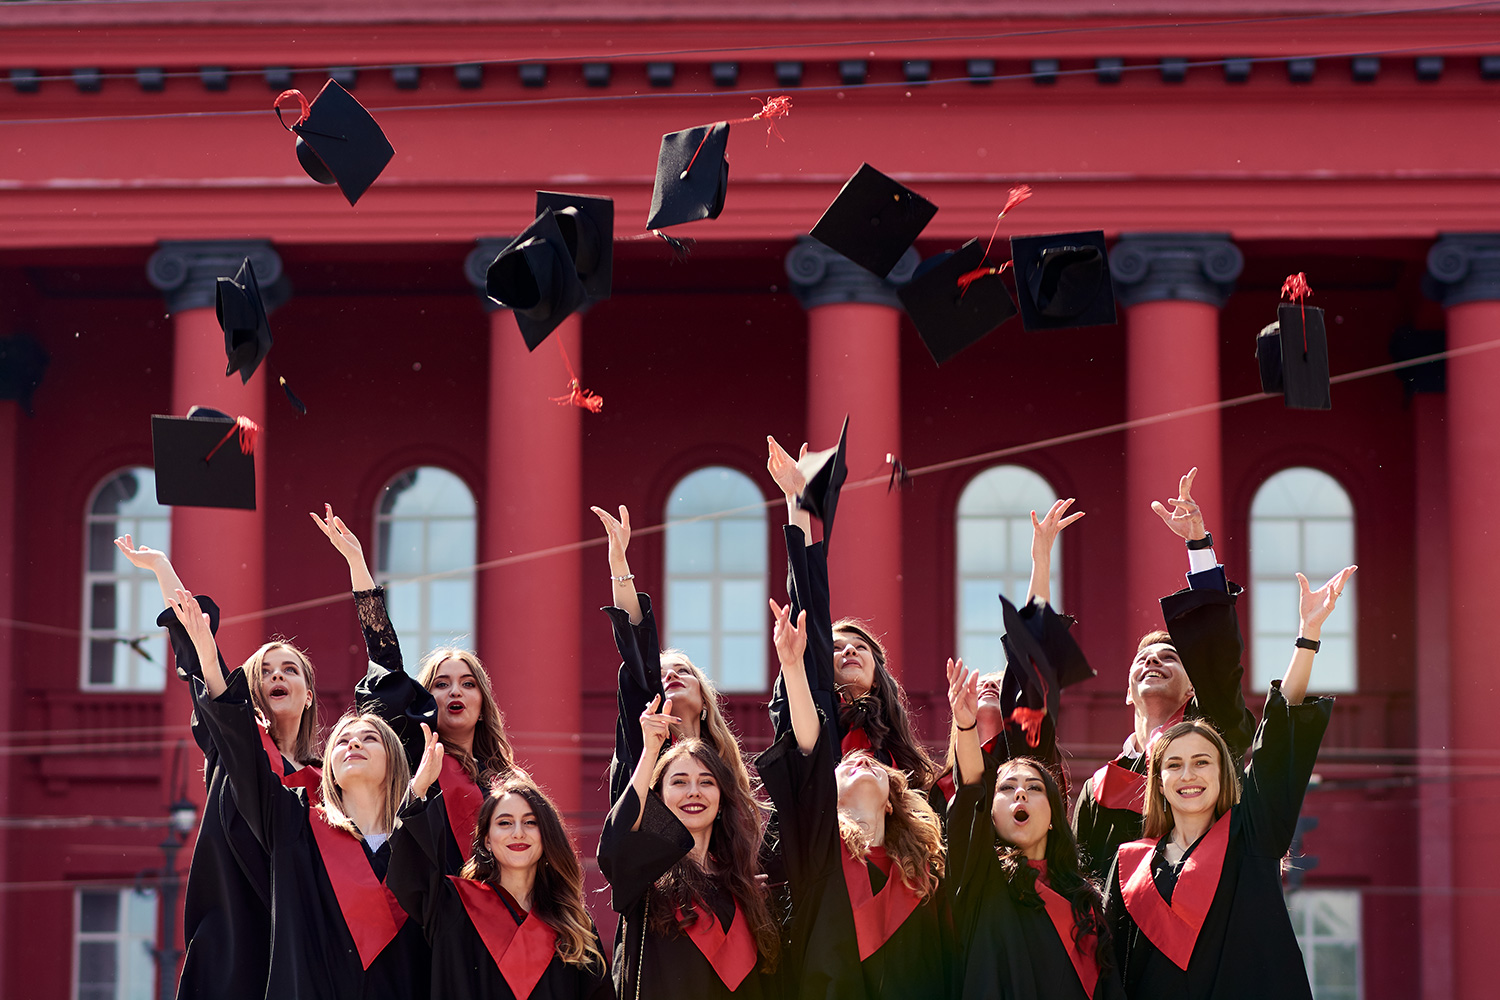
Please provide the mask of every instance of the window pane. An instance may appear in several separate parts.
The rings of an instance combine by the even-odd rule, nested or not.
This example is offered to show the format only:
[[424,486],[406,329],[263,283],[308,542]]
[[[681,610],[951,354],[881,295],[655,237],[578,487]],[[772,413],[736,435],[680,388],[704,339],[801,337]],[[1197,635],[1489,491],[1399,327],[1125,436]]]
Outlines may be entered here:
[[759,634],[770,620],[766,607],[765,587],[762,579],[750,580],[726,580],[722,583],[720,598],[720,626],[727,632],[753,632]]
[[716,682],[722,690],[762,690],[765,686],[766,639],[762,636],[726,635],[722,640],[723,667]]
[[398,584],[386,588],[386,598],[387,610],[393,626],[399,636],[418,631],[420,624],[420,609],[416,584]]
[[961,518],[958,523],[958,559],[961,570],[968,573],[981,573],[1003,571],[1009,564],[1006,525],[1004,520],[991,518]]
[[1291,575],[1302,568],[1302,555],[1300,551],[1298,522],[1283,520],[1256,520],[1251,521],[1251,552],[1256,574],[1283,573]]
[[706,632],[674,632],[668,646],[679,649],[686,653],[691,661],[702,669],[707,669],[702,665],[714,662],[714,653],[711,635]]
[[85,933],[113,933],[119,929],[119,893],[111,891],[83,891],[79,896],[80,930]]
[[766,550],[766,527],[764,519],[751,520],[725,519],[719,525],[719,571],[727,573],[763,573],[767,559]]
[[394,574],[413,575],[422,573],[425,568],[422,557],[422,548],[424,523],[420,521],[402,520],[390,522],[384,535],[389,539],[383,551],[382,570]]
[[96,583],[91,588],[90,614],[89,621],[90,628],[96,630],[113,630],[116,626],[117,592],[115,583]]
[[1306,555],[1305,564],[1301,569],[1309,578],[1310,586],[1317,588],[1336,572],[1351,564],[1354,550],[1353,523],[1347,520],[1335,521],[1310,521],[1305,533]]
[[476,542],[476,530],[474,520],[436,520],[429,523],[427,569],[433,571],[465,567],[475,564]]
[[118,522],[111,520],[100,520],[89,525],[88,540],[88,567],[90,571],[101,572],[118,572],[124,569],[133,569],[123,555],[113,543]]
[[87,683],[91,685],[109,685],[113,683],[115,675],[114,664],[116,642],[112,639],[106,640],[95,639],[89,642],[89,658],[87,674]]
[[473,614],[475,604],[473,580],[462,577],[436,579],[430,582],[429,630],[452,634],[472,632],[474,623]]
[[1354,946],[1347,944],[1326,944],[1320,943],[1314,945],[1313,967],[1314,971],[1313,985],[1321,998],[1323,988],[1332,987],[1351,988],[1356,981],[1357,972],[1355,965],[1357,950]]
[[111,987],[116,983],[118,975],[118,965],[117,944],[112,940],[104,941],[80,941],[79,946],[79,986],[92,985],[107,985]]
[[1009,520],[1010,555],[1009,566],[1010,571],[1017,574],[1029,575],[1031,563],[1031,546],[1032,528],[1028,515],[1027,519],[1015,518]]
[[1258,580],[1253,597],[1253,627],[1256,634],[1267,632],[1296,634],[1299,622],[1300,589],[1294,578],[1290,581],[1274,580]]
[[1003,611],[997,596],[1000,589],[999,581],[987,580],[964,580],[960,590],[961,612],[966,628],[970,630],[992,630],[998,634],[1003,631]]
[[707,573],[713,571],[715,526],[711,521],[705,520],[688,523],[669,524],[666,531],[667,573]]
[[672,644],[681,647],[682,643],[677,638],[678,631],[707,632],[712,626],[711,615],[712,603],[712,584],[705,581],[681,581],[671,580],[668,584],[668,605],[666,609],[666,619],[672,639]]

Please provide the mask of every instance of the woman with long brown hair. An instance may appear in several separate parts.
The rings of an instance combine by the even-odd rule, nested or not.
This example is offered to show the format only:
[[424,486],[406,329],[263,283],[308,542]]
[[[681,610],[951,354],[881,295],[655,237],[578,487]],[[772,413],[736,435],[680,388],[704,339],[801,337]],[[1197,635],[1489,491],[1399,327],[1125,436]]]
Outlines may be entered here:
[[526,774],[516,770],[495,785],[482,804],[472,836],[470,858],[457,877],[445,874],[447,821],[441,790],[433,787],[441,771],[444,748],[433,733],[411,785],[412,796],[393,835],[388,885],[406,912],[422,926],[433,952],[431,996],[466,1000],[613,1000],[615,993],[599,938],[585,907],[582,865],[556,807]]
[[611,885],[611,907],[622,916],[613,966],[619,997],[658,1000],[712,1000],[731,997],[753,1000],[778,996],[776,971],[780,958],[779,928],[772,917],[757,861],[763,834],[762,809],[744,796],[730,766],[702,739],[684,738],[662,753],[671,726],[681,724],[670,699],[654,699],[639,719],[643,752],[624,790],[606,818],[598,853],[600,869]]
[[1186,719],[1167,728],[1150,748],[1142,839],[1120,846],[1109,881],[1107,910],[1125,991],[1132,998],[1236,999],[1268,997],[1311,1000],[1311,987],[1283,897],[1280,865],[1293,840],[1297,820],[1332,708],[1332,698],[1306,698],[1315,653],[1319,650],[1321,629],[1356,566],[1349,566],[1315,591],[1299,572],[1300,633],[1284,679],[1272,683],[1243,780],[1236,771],[1232,751],[1214,727],[1203,719]]
[[382,717],[399,735],[410,767],[417,767],[425,748],[423,725],[435,730],[447,749],[440,778],[449,825],[446,874],[456,874],[472,854],[471,836],[477,814],[493,780],[508,776],[514,766],[513,753],[505,732],[503,715],[495,699],[487,671],[473,651],[443,646],[424,655],[415,678],[406,672],[397,636],[387,610],[384,588],[376,585],[367,565],[359,539],[325,503],[325,516],[309,515],[347,563],[369,663],[367,672],[356,688],[357,705]]
[[895,997],[943,1000],[954,995],[952,918],[941,885],[946,859],[939,819],[920,790],[909,784],[906,773],[881,762],[867,750],[853,751],[839,758],[833,724],[815,705],[804,658],[810,627],[805,610],[793,625],[790,610],[771,603],[776,616],[775,641],[786,694],[790,731],[757,758],[757,768],[778,812],[781,854],[791,891],[790,962],[796,980],[795,995],[806,1000]]

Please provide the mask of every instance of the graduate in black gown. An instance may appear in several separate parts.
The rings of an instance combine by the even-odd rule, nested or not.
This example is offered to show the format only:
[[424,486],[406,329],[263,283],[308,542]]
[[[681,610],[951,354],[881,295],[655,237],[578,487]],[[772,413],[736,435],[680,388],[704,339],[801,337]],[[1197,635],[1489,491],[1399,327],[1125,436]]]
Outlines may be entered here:
[[[773,437],[768,437],[768,470],[786,497],[789,521],[785,529],[789,570],[789,593],[794,615],[806,609],[810,624],[807,658],[808,668],[831,672],[831,684],[814,683],[814,696],[819,710],[835,722],[840,753],[868,749],[879,761],[905,771],[918,788],[927,790],[940,771],[913,730],[904,690],[887,668],[888,654],[869,624],[857,618],[832,619],[828,571],[828,553],[842,476],[824,471],[809,490],[807,462],[794,461]],[[778,677],[773,689],[770,714],[777,740],[791,730],[783,681]],[[812,543],[812,511],[817,513],[822,523],[823,541]],[[841,455],[829,460],[842,467]]]
[[953,980],[954,941],[952,916],[941,886],[945,850],[939,820],[923,794],[909,785],[905,773],[878,761],[869,751],[852,751],[839,760],[833,721],[814,706],[828,703],[833,693],[824,689],[816,699],[803,658],[813,628],[805,611],[792,623],[788,609],[771,603],[776,617],[775,635],[791,729],[757,759],[757,768],[777,810],[782,858],[792,895],[789,994],[804,1000],[872,1000],[885,996],[908,1000],[946,1000],[956,996]]
[[615,993],[603,949],[584,903],[582,865],[556,808],[536,784],[519,771],[497,784],[483,802],[472,838],[470,859],[459,876],[445,875],[447,819],[437,781],[444,749],[432,733],[412,785],[412,795],[393,834],[387,884],[409,916],[421,925],[433,950],[431,996],[451,1000],[614,1000]]
[[662,753],[670,728],[682,721],[672,713],[672,700],[653,700],[639,719],[644,750],[627,786],[606,817],[598,852],[599,867],[611,886],[611,906],[622,918],[613,960],[614,981],[620,998],[662,1000],[713,1000],[730,997],[757,1000],[779,996],[780,938],[760,876],[758,859],[763,831],[761,808],[743,798],[729,765],[701,739],[683,739]]
[[1122,845],[1109,879],[1107,910],[1126,995],[1143,1000],[1258,1000],[1265,997],[1311,1000],[1310,984],[1282,894],[1281,863],[1292,842],[1300,809],[1332,708],[1331,698],[1305,699],[1320,631],[1354,569],[1351,565],[1314,592],[1299,573],[1301,632],[1284,679],[1272,684],[1242,783],[1229,748],[1212,727],[1197,719],[1170,726],[1151,749],[1143,839]]
[[1140,836],[1149,748],[1154,735],[1183,718],[1204,718],[1221,732],[1237,761],[1249,747],[1257,725],[1246,705],[1241,687],[1243,643],[1234,606],[1242,588],[1228,581],[1222,567],[1217,564],[1201,510],[1190,494],[1196,467],[1180,479],[1178,496],[1165,505],[1153,501],[1152,508],[1172,532],[1186,541],[1190,567],[1188,587],[1160,600],[1167,631],[1152,631],[1143,636],[1128,673],[1127,700],[1135,710],[1134,728],[1117,756],[1084,781],[1075,806],[1073,825],[1087,871],[1102,880],[1119,845]]
[[1034,998],[1041,1000],[1117,1000],[1124,994],[1114,970],[1101,895],[1080,868],[1076,843],[1066,820],[1065,799],[1054,772],[1057,760],[1020,756],[990,767],[978,737],[978,677],[950,659],[948,669],[959,786],[948,817],[949,873],[945,884],[952,902],[961,958],[958,995],[967,1000]]
[[430,953],[419,926],[406,916],[384,882],[390,854],[389,835],[406,792],[410,772],[401,745],[391,728],[375,715],[347,715],[335,725],[326,745],[320,797],[283,783],[266,756],[243,670],[224,678],[207,618],[192,597],[185,596],[173,608],[195,645],[205,677],[195,706],[217,745],[237,807],[271,860],[271,957],[264,995],[279,1000],[425,1000],[429,993]]
[[367,674],[356,686],[356,702],[361,711],[376,713],[399,735],[410,768],[416,769],[424,750],[423,725],[434,728],[447,749],[439,782],[445,793],[443,801],[449,821],[446,874],[456,874],[470,858],[472,832],[481,803],[493,781],[510,775],[514,756],[505,731],[503,715],[494,697],[488,673],[474,652],[456,647],[440,647],[424,655],[415,678],[405,671],[398,638],[387,611],[384,588],[376,586],[357,538],[325,503],[325,516],[310,515],[335,549],[346,559],[369,664]]
[[[183,1000],[208,996],[230,1000],[262,1000],[269,967],[271,930],[269,858],[236,807],[218,749],[205,722],[195,712],[190,726],[205,760],[206,795],[202,819],[190,864],[184,899],[184,938],[187,948],[176,995]],[[259,731],[269,765],[279,770],[285,784],[317,789],[321,779],[314,743],[318,712],[313,665],[303,652],[286,643],[275,642],[261,646],[240,669],[255,679],[248,684],[255,705],[273,728]],[[185,598],[187,591],[164,552],[144,546],[136,547],[128,534],[114,541],[126,560],[156,575],[166,607],[156,623],[167,628],[179,679],[201,688],[204,676],[194,645],[170,605],[180,591]],[[216,632],[221,612],[211,597],[198,596],[212,632]],[[219,672],[229,673],[219,656]]]

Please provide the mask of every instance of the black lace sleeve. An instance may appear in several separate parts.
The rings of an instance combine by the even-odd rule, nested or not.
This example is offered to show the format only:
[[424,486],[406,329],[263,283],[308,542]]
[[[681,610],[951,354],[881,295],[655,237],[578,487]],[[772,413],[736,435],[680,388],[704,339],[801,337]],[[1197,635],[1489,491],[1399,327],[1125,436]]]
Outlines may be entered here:
[[367,649],[368,665],[366,674],[357,684],[355,690],[356,703],[360,711],[376,714],[392,727],[401,741],[413,771],[418,766],[424,746],[421,723],[436,729],[437,707],[433,696],[404,670],[397,635],[387,613],[383,588],[377,586],[374,590],[355,593],[356,606]]

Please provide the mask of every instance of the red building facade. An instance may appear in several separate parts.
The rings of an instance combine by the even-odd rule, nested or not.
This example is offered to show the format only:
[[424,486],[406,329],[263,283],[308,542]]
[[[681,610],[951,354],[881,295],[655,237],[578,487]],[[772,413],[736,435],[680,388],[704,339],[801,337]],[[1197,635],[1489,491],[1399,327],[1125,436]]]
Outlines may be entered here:
[[[90,543],[127,523],[162,533],[182,577],[226,609],[221,642],[231,660],[278,633],[312,651],[326,712],[340,712],[365,664],[343,570],[303,514],[332,502],[394,579],[426,574],[392,557],[403,473],[446,469],[471,496],[472,611],[456,626],[421,601],[411,610],[420,633],[459,629],[488,662],[519,753],[568,811],[586,854],[597,840],[615,706],[604,553],[589,506],[629,505],[637,527],[632,567],[659,604],[668,639],[685,634],[694,581],[718,598],[733,567],[677,565],[660,531],[702,468],[774,500],[762,457],[764,435],[828,445],[849,413],[851,482],[841,509],[834,610],[873,619],[932,739],[945,733],[942,661],[986,628],[964,595],[1009,572],[969,544],[1016,513],[974,486],[994,469],[1022,469],[1090,514],[1063,536],[1058,592],[1100,677],[1067,693],[1061,725],[1079,783],[1127,734],[1124,665],[1187,561],[1149,509],[1190,465],[1228,572],[1249,586],[1240,611],[1257,673],[1280,673],[1285,607],[1272,604],[1289,571],[1345,552],[1361,566],[1346,663],[1300,850],[1317,861],[1291,895],[1320,997],[1484,996],[1500,861],[1486,843],[1500,816],[1493,725],[1500,712],[1487,630],[1500,544],[1486,517],[1500,468],[1500,218],[1491,107],[1500,87],[1500,25],[1485,4],[1422,12],[1413,4],[1202,2],[1192,15],[1079,1],[928,4],[761,4],[731,13],[669,0],[640,4],[332,3],[10,3],[0,10],[0,337],[29,336],[51,358],[30,405],[0,400],[0,986],[10,998],[126,997],[154,914],[131,887],[158,884],[165,805],[196,793],[185,692],[124,643],[151,607],[102,606],[126,593]],[[1010,185],[1029,182],[1037,194],[1006,219],[1006,233],[1103,229],[1111,242],[1120,324],[1036,338],[1008,325],[939,370],[901,313],[892,287],[800,237],[863,160],[941,206],[915,250],[923,257],[988,234]],[[486,310],[474,284],[496,243],[531,221],[536,188],[612,196],[617,206],[614,295],[559,331],[583,383],[607,399],[602,414],[554,405],[568,374],[551,343],[528,355],[507,312]],[[255,513],[174,508],[165,522],[106,492],[122,473],[152,464],[147,417],[198,403],[253,417],[262,427]],[[794,99],[783,143],[736,125],[724,215],[676,231],[699,242],[683,262],[643,229],[661,133],[749,113],[776,92]],[[332,71],[378,117],[398,155],[357,207],[306,179],[268,107],[281,88],[318,89]],[[1294,412],[1258,393],[1253,343],[1293,271],[1307,272],[1330,324],[1334,410]],[[278,298],[269,368],[245,386],[222,377],[212,282],[249,254]],[[759,683],[740,674],[730,701],[748,747],[761,748],[773,658],[759,621]],[[764,592],[782,593],[777,505],[768,503],[758,570]],[[909,491],[885,491],[888,452],[918,472]],[[726,644],[740,625],[722,607],[700,631]],[[310,406],[300,418],[267,383],[279,373]],[[1392,368],[1446,349],[1446,366]],[[427,531],[450,513],[419,512]]]

